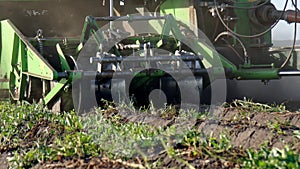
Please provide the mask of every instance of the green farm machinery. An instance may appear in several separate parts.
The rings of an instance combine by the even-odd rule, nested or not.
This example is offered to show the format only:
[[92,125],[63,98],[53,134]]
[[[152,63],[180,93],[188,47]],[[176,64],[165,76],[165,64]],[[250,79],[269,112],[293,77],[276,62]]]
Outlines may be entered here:
[[[295,24],[300,22],[300,13],[296,2],[292,1],[295,10],[286,10],[287,0],[283,10],[277,10],[270,0],[109,0],[50,0],[4,0],[0,2],[0,24],[0,95],[2,99],[10,99],[14,101],[25,100],[29,102],[41,102],[50,108],[58,108],[62,110],[68,110],[74,107],[79,111],[87,111],[94,106],[102,106],[104,100],[133,103],[137,107],[146,107],[152,102],[158,105],[181,105],[185,103],[194,105],[207,104],[213,104],[224,101],[230,97],[230,92],[226,95],[228,88],[226,84],[233,79],[240,81],[245,80],[259,80],[265,82],[287,76],[295,76],[300,75],[300,67],[299,60],[300,52],[295,43],[289,48],[273,48],[271,31],[281,19]],[[221,81],[218,86],[213,84],[217,81]]]

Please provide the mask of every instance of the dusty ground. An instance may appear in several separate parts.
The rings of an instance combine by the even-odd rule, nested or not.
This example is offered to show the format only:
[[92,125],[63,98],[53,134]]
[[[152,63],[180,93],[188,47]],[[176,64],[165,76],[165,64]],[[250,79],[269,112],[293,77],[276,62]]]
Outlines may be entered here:
[[[282,148],[283,144],[281,143],[299,146],[297,143],[297,139],[293,135],[294,130],[300,130],[300,112],[291,112],[287,111],[283,112],[255,112],[257,111],[248,112],[248,110],[233,107],[225,108],[221,107],[214,110],[206,120],[199,119],[196,121],[192,122],[194,127],[208,135],[213,134],[217,139],[220,134],[225,134],[229,136],[233,145],[244,149],[253,148],[258,148],[267,141],[269,141],[269,146],[273,147]],[[154,126],[164,126],[179,125],[172,118],[156,118],[156,116],[146,115],[128,114],[120,112],[125,122],[142,122]]]
[[[261,145],[266,144],[270,147],[274,147],[283,148],[284,145],[288,145],[296,150],[300,151],[300,144],[294,135],[293,132],[300,129],[300,113],[287,111],[283,112],[262,112],[254,110],[250,113],[243,109],[232,107],[222,108],[217,109],[214,113],[210,115],[210,120],[198,120],[193,124],[195,128],[202,131],[207,134],[213,133],[213,135],[217,137],[221,134],[226,133],[230,139],[234,147],[232,154],[220,154],[228,157],[227,160],[223,160],[202,156],[193,156],[190,151],[183,146],[178,146],[177,149],[182,152],[180,157],[196,168],[230,168],[239,167],[234,161],[246,152],[244,150],[249,148],[258,149]],[[168,157],[167,152],[161,152],[161,153],[148,159],[147,163],[141,159],[136,158],[127,161],[117,160],[111,160],[105,157],[92,158],[86,159],[69,159],[56,162],[52,162],[36,166],[36,168],[144,168],[148,162],[149,163],[159,160],[164,169],[172,167],[179,168],[188,168],[188,165],[179,160]],[[140,122],[155,126],[164,126],[177,125],[172,118],[157,118],[150,115],[130,115],[125,112],[120,112],[123,122]]]
[[0,164],[0,169],[4,169],[8,168],[8,162],[6,158],[7,158],[7,153],[1,153],[0,156],[0,162],[1,166]]

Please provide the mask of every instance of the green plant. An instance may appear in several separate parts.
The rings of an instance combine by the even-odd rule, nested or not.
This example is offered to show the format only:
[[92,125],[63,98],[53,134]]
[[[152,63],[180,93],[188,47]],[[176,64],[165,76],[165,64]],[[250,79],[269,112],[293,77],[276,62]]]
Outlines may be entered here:
[[267,168],[265,169],[274,168],[288,168],[295,169],[300,167],[300,155],[297,153],[293,151],[287,146],[286,146],[282,149],[275,148],[271,149],[266,147],[262,147],[260,150],[256,151],[251,150],[247,150],[248,157],[244,160],[243,165],[244,168]]
[[275,132],[279,134],[284,134],[286,133],[282,130],[281,125],[282,124],[278,121],[272,121],[268,122],[268,128],[269,128]]
[[278,105],[274,104],[270,105],[260,103],[256,103],[251,100],[244,98],[244,100],[237,100],[233,101],[230,105],[225,105],[225,107],[235,107],[235,108],[247,110],[253,112],[285,112],[287,111],[285,105],[283,104]]
[[[227,133],[222,133],[216,138],[212,135],[206,136],[196,127],[189,127],[172,125],[163,128],[158,126],[153,126],[142,123],[127,122],[120,111],[126,114],[139,113],[162,116],[168,120],[174,118],[174,123],[185,124],[191,119],[198,120],[203,123],[211,118],[208,113],[200,113],[194,110],[176,112],[171,106],[160,110],[150,109],[146,109],[140,112],[132,107],[125,105],[120,105],[116,106],[111,103],[107,103],[105,109],[99,109],[79,117],[74,111],[61,113],[54,113],[37,104],[30,105],[26,103],[11,104],[10,102],[0,102],[0,152],[9,152],[10,168],[29,168],[34,166],[39,163],[52,162],[75,158],[82,159],[103,156],[108,157],[113,161],[126,165],[151,168],[164,167],[164,158],[159,158],[154,161],[149,158],[152,154],[161,154],[166,153],[172,160],[189,168],[194,168],[193,164],[188,160],[193,159],[198,159],[208,161],[212,159],[225,166],[249,168],[295,168],[299,167],[299,155],[296,151],[286,147],[283,149],[272,149],[265,146],[258,150],[250,150],[244,151],[237,148],[232,145]],[[247,103],[243,102],[244,105],[239,108],[238,121],[249,120],[252,111],[264,110],[265,111],[271,111],[271,108],[263,105],[264,108],[260,108],[258,104]],[[281,121],[277,119],[268,123],[268,128],[278,133],[284,134],[284,130],[294,128],[289,121]],[[125,161],[134,159],[133,157],[142,158],[138,166]],[[297,130],[292,132],[295,137],[299,138],[299,131]],[[148,154],[149,150],[157,150]]]
[[300,131],[298,130],[294,130],[296,131],[293,131],[294,136],[299,139],[300,139]]

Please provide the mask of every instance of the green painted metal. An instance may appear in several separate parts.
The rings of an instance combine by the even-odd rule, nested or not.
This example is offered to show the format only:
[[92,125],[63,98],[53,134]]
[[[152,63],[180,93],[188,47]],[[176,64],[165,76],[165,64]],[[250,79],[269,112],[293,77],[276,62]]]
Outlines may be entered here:
[[[11,99],[16,100],[20,100],[24,99],[27,88],[28,82],[28,77],[36,77],[42,80],[47,80],[51,81],[59,79],[58,73],[43,57],[22,34],[23,33],[19,32],[9,20],[5,20],[0,22],[0,45],[1,52],[0,59],[0,79],[2,79],[0,82],[0,91],[9,91]],[[61,91],[71,81],[68,79],[61,79],[55,87],[48,93],[46,95],[43,100],[46,105],[51,102],[54,98],[58,96]],[[63,71],[70,70],[70,67],[67,62],[62,50],[57,43],[57,50],[61,63]]]
[[[52,47],[56,47],[62,71],[61,73],[68,71],[69,75],[68,77],[63,76],[59,77],[59,74],[50,64],[33,46],[38,44],[35,38],[27,38],[8,20],[0,21],[0,91],[9,91],[11,98],[15,100],[22,100],[26,92],[29,77],[36,77],[42,80],[55,81],[59,81],[57,84],[43,99],[44,104],[48,104],[54,100],[68,84],[71,84],[73,80],[81,79],[84,74],[81,70],[72,71],[67,61],[62,48],[62,39],[58,38],[51,38],[44,41],[44,45]],[[184,36],[175,18],[181,20],[185,25],[189,26],[193,24],[194,19],[191,13],[191,6],[194,1],[170,0],[165,0],[160,9],[160,13],[167,16],[162,27],[161,36],[145,37],[132,37],[128,39],[134,43],[139,43],[150,42],[158,48],[164,45],[165,41],[170,46],[176,50],[180,41],[188,46],[200,56],[203,57],[202,62],[205,68],[212,71],[216,78],[225,73],[224,69],[231,74],[228,77],[240,80],[246,80],[257,79],[262,80],[279,79],[278,72],[280,70],[271,65],[268,69],[261,65],[248,65],[236,66],[223,56],[216,52],[214,48],[202,41],[195,39],[189,39]],[[96,40],[98,44],[105,43],[102,31],[98,31],[100,27],[93,17],[87,16],[84,23],[81,39],[71,39],[72,43],[77,44],[77,48],[73,49],[77,55],[83,47],[86,41],[92,36]],[[250,22],[247,10],[241,9],[235,9],[235,12],[239,18],[234,27],[234,32],[245,35],[249,35],[258,30],[252,31],[256,28]],[[137,79],[134,87],[149,86],[145,83],[151,83],[152,79],[167,75],[162,71],[158,71],[150,74],[142,72],[134,75],[139,78]],[[249,0],[236,0],[234,5],[241,7],[248,7],[252,5]],[[252,43],[250,38],[242,38],[242,41],[247,44],[247,48]],[[268,33],[262,38],[270,44],[270,33]],[[216,79],[209,79],[212,81]]]
[[[235,23],[234,31],[240,34],[245,35],[251,35],[251,31],[252,27],[249,25],[251,25],[250,20],[248,16],[248,10],[242,9],[238,9],[238,7],[235,11],[236,15],[239,17],[236,24]],[[236,6],[245,8],[247,7],[251,7],[251,2],[250,4],[249,0],[237,0],[236,2]],[[248,38],[244,38],[243,40],[244,42],[249,44],[250,43],[250,39]]]
[[[252,23],[249,17],[249,9],[243,9],[235,8],[234,11],[235,13],[238,17],[237,22],[234,27],[234,31],[239,34],[249,36],[257,34],[263,32],[270,27],[266,26],[260,25],[259,26]],[[259,1],[247,0],[236,0],[235,2],[235,6],[245,8],[250,8],[254,5],[253,4],[258,2]],[[264,44],[268,44],[270,45],[272,44],[271,39],[271,31],[269,31],[261,37],[260,36],[260,40],[264,42]],[[255,46],[257,42],[255,42],[250,41],[255,39],[251,38],[242,38],[243,42],[248,45],[251,46]]]
[[[44,46],[56,46],[56,44],[60,44],[58,45],[63,46],[65,42],[67,42],[69,46],[70,45],[75,46],[77,47],[80,42],[80,39],[78,38],[74,38],[64,37],[60,38],[56,37],[47,37],[47,40],[44,40],[43,43]],[[34,46],[38,46],[38,42],[36,37],[26,37],[27,40]]]
[[[194,41],[187,44],[197,51],[200,51],[199,55],[203,56],[202,62],[207,69],[214,67],[214,65],[219,65],[218,60],[220,60],[224,68],[231,73],[234,78],[241,79],[256,79],[260,80],[265,79],[278,79],[278,69],[270,68],[260,69],[256,69],[256,66],[252,65],[250,67],[240,66],[238,69],[236,66],[223,56],[217,53],[216,53],[214,49],[210,49],[209,45],[198,41]],[[187,25],[189,25],[192,19],[189,14],[190,3],[189,1],[175,0],[166,0],[161,7],[161,14],[171,14],[173,15]],[[252,24],[249,17],[248,10],[244,9],[235,9],[235,13],[239,18],[235,26],[234,31],[239,34],[246,35],[251,35],[257,33],[256,26]],[[181,32],[176,25],[174,21],[170,21],[173,19],[167,19],[163,31],[162,35],[168,35],[168,32],[172,32],[175,37],[179,41],[183,39]],[[239,7],[250,7],[253,5],[253,1],[247,0],[237,0],[235,5]],[[263,40],[267,43],[271,43],[271,33],[269,32],[264,35]],[[251,38],[242,38],[243,42],[250,46],[251,46]],[[218,69],[213,68],[216,70],[216,74],[221,73]],[[259,31],[265,31],[264,30]]]
[[56,44],[56,47],[59,57],[63,71],[70,70],[71,70],[69,65],[60,46],[59,44]]
[[97,23],[95,19],[93,17],[89,16],[88,15],[85,19],[85,20],[81,37],[80,41],[84,44],[91,36],[94,36],[95,40],[100,44],[104,38],[103,39],[103,35],[101,31],[98,31],[100,28]]
[[[192,19],[189,14],[190,3],[189,1],[175,0],[167,0],[162,4],[161,9],[161,13],[164,14],[173,14],[168,16],[165,22],[163,30],[162,35],[168,35],[171,30],[174,36],[175,36],[177,40],[181,40],[186,39],[182,34],[182,33],[178,27],[175,20],[173,17],[174,15],[176,19],[178,19],[187,25],[190,25],[190,22]],[[228,60],[219,54],[215,52],[215,50],[210,48],[209,45],[208,45],[203,42],[192,40],[188,45],[193,47],[193,50],[201,52],[197,54],[204,56],[202,62],[207,69],[212,68],[214,64],[215,65],[219,65],[219,63],[215,63],[220,59],[223,66],[230,70],[234,72],[237,70],[236,66],[233,64]]]
[[172,14],[176,19],[181,21],[187,25],[190,25],[190,19],[191,21],[189,10],[190,4],[189,0],[166,0],[160,7],[161,10],[160,11],[161,14],[166,15]]
[[46,105],[51,102],[51,101],[57,97],[67,84],[69,84],[69,80],[67,79],[61,79],[55,86],[43,99],[44,104]]
[[[221,66],[221,64],[225,67],[233,72],[237,70],[236,66],[219,54],[213,49],[208,46],[205,42],[198,41],[197,39],[188,39],[183,35],[181,31],[177,25],[175,20],[172,15],[168,15],[165,22],[164,28],[162,34],[164,36],[169,35],[172,31],[172,35],[179,41],[181,41],[192,48],[192,50],[199,52],[200,53],[196,53],[200,56],[203,56],[202,62],[205,68],[208,69],[213,68],[217,68],[214,66]],[[225,72],[224,71],[224,70],[217,69],[217,70]],[[215,72],[216,74],[220,74],[220,72]]]
[[279,69],[240,69],[234,72],[235,79],[236,78],[238,80],[264,80],[279,79],[280,77],[278,75]]
[[0,90],[9,90],[11,98],[15,100],[23,99],[27,84],[26,80],[28,76],[36,77],[47,80],[53,80],[57,78],[58,74],[52,67],[38,52],[26,39],[18,29],[8,20],[0,21],[1,32],[0,37],[1,44],[0,63],[0,79],[3,79],[7,81],[0,85]]
[[1,26],[1,71],[5,74],[1,76],[7,76],[8,78],[8,73],[12,72],[16,72],[25,74],[44,79],[49,80],[53,80],[57,78],[57,73],[52,67],[26,39],[18,30],[9,20],[5,20],[0,22]]

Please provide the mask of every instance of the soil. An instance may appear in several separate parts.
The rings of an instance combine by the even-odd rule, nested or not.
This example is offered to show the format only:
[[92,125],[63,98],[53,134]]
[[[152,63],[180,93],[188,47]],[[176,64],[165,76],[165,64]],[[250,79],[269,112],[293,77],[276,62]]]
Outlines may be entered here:
[[[214,112],[209,115],[209,120],[202,120],[200,119],[189,124],[201,131],[207,135],[213,134],[214,137],[218,138],[220,134],[226,134],[231,139],[231,143],[236,147],[244,149],[250,148],[254,149],[258,148],[267,141],[269,146],[272,147],[282,148],[286,144],[300,147],[296,138],[293,133],[296,130],[300,130],[300,112],[252,112],[247,115],[246,110],[231,108],[225,108],[221,107],[214,110]],[[179,126],[182,125],[180,121],[174,121],[174,119],[166,119],[158,118],[157,116],[141,114],[129,114],[125,112],[118,113],[123,117],[123,122],[135,122],[144,123],[155,127],[159,126],[164,127],[175,125]]]
[[[225,133],[231,139],[234,155],[230,154],[222,154],[231,157],[224,160],[203,156],[193,156],[189,150],[184,147],[178,147],[177,150],[181,152],[180,158],[188,162],[188,163],[196,168],[230,168],[241,167],[233,160],[228,160],[229,158],[238,159],[248,148],[257,149],[266,144],[271,147],[283,148],[284,145],[288,145],[295,150],[300,152],[300,146],[299,139],[295,137],[293,132],[300,129],[300,112],[256,112],[246,113],[245,109],[240,109],[231,107],[227,108],[222,107],[216,109],[213,113],[209,115],[209,120],[199,119],[191,124],[197,129],[208,135],[213,134],[216,138]],[[189,168],[187,164],[177,159],[170,158],[165,151],[150,158],[149,158],[147,162],[137,158],[124,161],[120,160],[112,160],[106,157],[98,157],[83,159],[62,159],[61,161],[53,162],[49,162],[35,166],[34,168],[143,168],[150,163],[159,161],[161,166],[164,168],[169,168],[173,167],[178,168]],[[131,114],[125,111],[118,112],[118,114],[124,123],[131,122],[145,123],[154,127],[166,127],[174,125],[181,125],[180,122],[171,117],[163,118],[159,118],[156,116],[146,114]],[[0,169],[7,168],[6,153],[2,153],[0,156]],[[117,114],[113,113],[107,116],[109,118]]]
[[0,162],[1,166],[0,164],[0,169],[5,169],[9,167],[8,164],[7,157],[8,157],[7,153],[4,153],[0,154]]
[[242,112],[235,109],[230,108],[228,109],[220,109],[215,114],[220,120],[216,123],[212,124],[207,121],[204,122],[199,125],[199,130],[202,130],[208,134],[212,132],[215,137],[216,137],[223,132],[229,133],[231,139],[231,143],[235,146],[245,149],[251,148],[256,149],[260,147],[267,141],[269,146],[272,147],[283,148],[285,144],[296,146],[300,148],[298,142],[297,138],[293,135],[293,131],[300,130],[300,113],[294,112],[295,113],[287,112],[284,113],[276,112],[269,113],[265,112],[254,112],[250,114],[246,117],[241,117]]

